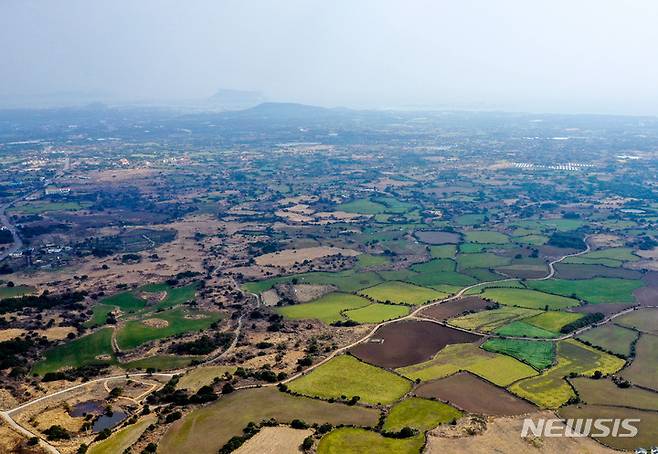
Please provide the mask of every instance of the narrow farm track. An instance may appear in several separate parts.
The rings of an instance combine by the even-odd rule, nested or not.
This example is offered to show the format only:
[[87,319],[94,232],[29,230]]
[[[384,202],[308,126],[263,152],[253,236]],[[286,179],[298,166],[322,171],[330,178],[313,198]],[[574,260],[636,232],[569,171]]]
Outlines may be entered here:
[[[279,382],[240,386],[235,389],[245,389],[276,386],[290,382],[308,373],[326,363],[340,354],[371,338],[378,329],[389,324],[405,320],[417,320],[430,321],[444,326],[448,325],[438,321],[417,316],[421,311],[429,307],[450,302],[460,298],[470,290],[482,286],[519,280],[514,278],[498,280],[483,282],[465,287],[453,296],[424,305],[417,308],[406,316],[377,324],[363,337],[345,346],[335,350],[322,360],[295,374]],[[0,412],[0,416],[14,429],[24,435],[31,437],[36,436],[15,422],[11,415],[34,404],[58,397],[77,389],[96,383],[104,383],[107,389],[107,381],[112,379],[153,376],[157,376],[170,378],[176,375],[184,373],[198,366],[183,368],[166,373],[141,373],[117,375],[99,378],[32,400],[6,411]],[[552,278],[555,274],[554,265],[561,262],[569,257],[574,257],[588,253],[591,248],[585,237],[586,249],[576,253],[565,255],[548,263],[549,272],[546,276],[529,280],[546,280]],[[229,348],[217,356],[206,361],[202,365],[210,364],[222,358],[236,346],[242,329],[244,313],[239,317],[233,341]],[[462,331],[488,337],[503,337],[508,339],[539,340],[535,338],[496,336],[471,330],[459,329]],[[591,326],[600,326],[619,316],[634,310],[633,307],[619,313],[614,314]],[[547,340],[554,341],[568,339],[592,327],[588,326],[564,336]],[[39,437],[42,444],[52,453],[59,454],[58,450]],[[153,390],[150,390],[138,397],[141,399]],[[460,328],[450,327],[456,329]]]

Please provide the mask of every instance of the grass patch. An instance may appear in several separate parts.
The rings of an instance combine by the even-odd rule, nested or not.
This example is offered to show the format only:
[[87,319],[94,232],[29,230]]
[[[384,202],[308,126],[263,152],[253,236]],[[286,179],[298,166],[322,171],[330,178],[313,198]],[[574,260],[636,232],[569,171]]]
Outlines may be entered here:
[[375,303],[367,306],[356,309],[345,311],[344,315],[348,318],[359,323],[377,323],[402,317],[408,314],[410,309],[406,306]]
[[496,255],[492,253],[475,253],[471,254],[461,254],[457,256],[458,269],[463,270],[475,268],[483,268],[487,269],[494,268],[506,265],[511,262],[511,258]]
[[555,352],[552,343],[548,342],[509,339],[490,339],[482,345],[484,349],[491,352],[505,354],[514,357],[538,370],[542,370],[552,366],[555,356]]
[[110,306],[114,306],[119,308],[125,312],[133,312],[142,309],[146,306],[146,301],[138,297],[131,291],[125,291],[103,299],[100,303]]
[[653,335],[643,334],[640,337],[636,345],[636,352],[635,357],[631,364],[622,371],[621,375],[625,378],[629,380],[634,384],[642,386],[658,391],[658,337]]
[[527,289],[505,288],[491,288],[483,290],[482,297],[493,300],[501,304],[522,307],[531,309],[554,310],[558,310],[578,306],[580,301],[574,299]]
[[361,291],[360,294],[364,295],[375,300],[383,302],[389,302],[399,304],[418,305],[427,303],[436,300],[444,298],[446,295],[435,290],[399,281],[391,281],[379,284]]
[[99,303],[93,306],[92,311],[92,315],[89,320],[83,325],[88,328],[90,327],[99,326],[105,325],[108,316],[116,307]]
[[456,245],[452,244],[442,245],[430,246],[430,253],[431,257],[436,258],[453,258],[456,254]]
[[112,328],[103,328],[93,333],[74,340],[53,348],[45,352],[44,359],[36,363],[31,372],[38,375],[43,375],[49,372],[55,372],[61,369],[68,368],[77,368],[85,365],[98,364],[106,364],[114,361],[114,359],[101,360],[96,357],[103,355],[113,356],[111,343],[112,333]]
[[412,397],[404,400],[393,407],[390,411],[386,418],[383,429],[388,432],[397,432],[406,427],[410,427],[421,432],[434,428],[441,424],[445,424],[460,418],[462,414],[459,410],[449,405],[437,401],[416,397]]
[[286,318],[291,319],[316,319],[328,324],[345,318],[342,314],[343,311],[360,308],[372,304],[369,300],[359,296],[346,293],[334,292],[308,303],[287,306],[276,308],[277,312]]
[[397,400],[411,389],[411,382],[383,369],[364,363],[349,355],[342,355],[334,358],[305,375],[289,383],[290,390],[300,394],[328,399],[335,398],[359,396],[362,402],[389,404]]
[[357,259],[357,263],[360,268],[365,268],[378,266],[385,265],[390,263],[390,259],[387,257],[382,255],[360,254]]
[[644,309],[639,309],[623,315],[614,320],[615,324],[630,328],[651,334],[658,334],[658,309],[654,308],[648,308]]
[[437,353],[431,360],[418,364],[397,369],[399,373],[413,380],[427,381],[445,377],[464,370],[468,371],[500,386],[506,386],[520,379],[536,375],[536,371],[531,367],[511,357],[488,352],[479,348],[474,344],[453,344],[447,346]]
[[604,303],[630,303],[634,302],[633,292],[637,289],[642,287],[643,283],[639,280],[633,280],[613,278],[592,278],[594,279],[578,280],[553,279],[542,281],[528,281],[528,287],[541,291],[570,297],[574,296],[593,304]]
[[13,287],[0,287],[0,300],[2,299],[19,297],[24,295],[33,294],[37,291],[34,287],[25,285],[17,285]]
[[338,211],[342,211],[352,213],[366,214],[370,215],[379,214],[383,213],[387,211],[387,207],[380,203],[374,202],[368,199],[357,199],[352,201],[338,205],[336,209]]
[[545,330],[559,333],[561,328],[567,324],[582,318],[585,315],[581,313],[572,313],[553,311],[548,311],[524,320],[527,323]]
[[465,233],[465,241],[469,243],[492,244],[505,244],[509,243],[509,239],[506,235],[499,232],[493,231],[469,231]]
[[155,423],[157,418],[153,413],[140,419],[134,424],[129,425],[124,428],[117,431],[108,438],[90,446],[87,452],[90,454],[112,454],[125,452],[134,444],[150,425]]
[[384,437],[378,433],[373,431],[357,428],[347,427],[343,427],[334,430],[323,437],[318,444],[317,454],[350,454],[373,453],[418,454],[422,448],[425,441],[424,436],[420,434],[410,438],[402,439],[390,438]]
[[480,214],[466,214],[458,216],[455,220],[455,223],[460,226],[471,226],[475,225],[480,224],[484,221],[486,215]]
[[192,392],[195,392],[203,386],[212,384],[213,380],[216,378],[220,378],[227,373],[233,374],[237,368],[233,366],[199,366],[183,374],[177,384],[177,389],[186,389]]
[[347,270],[340,272],[313,272],[287,276],[278,277],[260,281],[246,283],[242,285],[243,290],[253,293],[260,293],[271,288],[278,283],[296,282],[302,284],[334,285],[343,292],[352,292],[375,285],[383,280],[376,272],[361,272],[354,270]]
[[524,337],[545,338],[552,338],[559,337],[559,334],[554,332],[543,329],[529,324],[523,321],[515,321],[497,329],[494,333],[504,336]]

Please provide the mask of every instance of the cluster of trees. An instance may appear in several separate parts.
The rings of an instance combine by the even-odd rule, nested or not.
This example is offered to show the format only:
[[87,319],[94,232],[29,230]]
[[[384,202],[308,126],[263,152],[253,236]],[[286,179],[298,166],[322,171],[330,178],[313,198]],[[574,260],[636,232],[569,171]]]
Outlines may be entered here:
[[197,339],[186,342],[179,342],[172,344],[169,348],[170,352],[182,355],[206,355],[220,348],[228,348],[233,340],[235,334],[231,333],[217,333],[213,336],[205,335]]
[[18,311],[27,308],[33,308],[43,310],[54,308],[72,310],[83,310],[84,306],[78,303],[84,300],[87,293],[83,291],[81,292],[77,291],[56,295],[52,295],[45,291],[41,295],[37,296],[33,295],[27,295],[19,297],[2,300],[0,307],[0,314]]

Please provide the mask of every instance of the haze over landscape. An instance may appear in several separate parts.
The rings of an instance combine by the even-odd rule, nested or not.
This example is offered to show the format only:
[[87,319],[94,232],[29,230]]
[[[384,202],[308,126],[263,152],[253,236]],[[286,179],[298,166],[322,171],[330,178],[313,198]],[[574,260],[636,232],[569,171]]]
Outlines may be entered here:
[[658,62],[656,58],[658,3],[650,0],[627,2],[604,0],[529,2],[520,0],[414,1],[366,0],[357,2],[344,0],[226,1],[118,0],[113,2],[6,0],[0,4],[0,106],[76,104],[97,101],[113,104],[140,103],[170,103],[207,98],[221,88],[260,91],[273,101],[291,101],[317,105],[368,108],[494,109],[514,111],[658,115],[658,96],[654,88],[658,75]]

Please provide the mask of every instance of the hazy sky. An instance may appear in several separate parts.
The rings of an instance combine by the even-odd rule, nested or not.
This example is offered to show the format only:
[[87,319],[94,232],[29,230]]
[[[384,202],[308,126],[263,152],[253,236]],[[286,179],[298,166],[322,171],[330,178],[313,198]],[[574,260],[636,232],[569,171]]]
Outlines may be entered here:
[[424,106],[563,112],[584,112],[658,114],[658,1],[648,0],[175,0],[0,0],[0,95],[21,96],[59,92],[91,92],[116,100],[204,98],[221,88],[260,90],[271,100],[294,101],[332,106],[381,107]]

